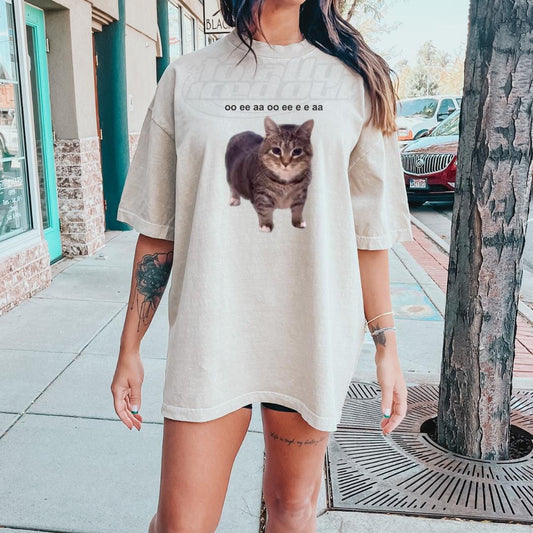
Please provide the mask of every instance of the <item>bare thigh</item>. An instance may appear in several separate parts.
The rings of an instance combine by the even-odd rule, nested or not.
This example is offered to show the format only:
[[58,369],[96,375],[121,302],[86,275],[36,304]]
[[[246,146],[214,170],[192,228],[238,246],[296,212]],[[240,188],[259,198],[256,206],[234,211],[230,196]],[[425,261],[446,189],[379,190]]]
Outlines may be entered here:
[[242,408],[217,419],[206,422],[186,422],[164,418],[160,487],[158,509],[150,526],[150,533],[209,533],[214,532],[220,519],[233,463],[248,429],[251,417],[251,410]]
[[280,412],[262,408],[262,412],[266,459],[263,481],[263,493],[267,510],[267,533],[300,531],[305,532],[313,531],[315,526],[316,506],[322,478],[325,455],[330,433],[317,430],[308,424],[299,413]]

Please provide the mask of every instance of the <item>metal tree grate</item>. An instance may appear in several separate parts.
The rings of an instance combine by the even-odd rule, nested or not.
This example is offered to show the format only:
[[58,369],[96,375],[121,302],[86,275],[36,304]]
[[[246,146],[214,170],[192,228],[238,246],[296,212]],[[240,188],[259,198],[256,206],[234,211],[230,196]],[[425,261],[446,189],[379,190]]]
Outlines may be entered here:
[[[419,385],[408,387],[408,413],[396,430],[386,438],[381,432],[380,388],[377,383],[354,382],[350,386],[338,430],[332,434],[327,452],[328,466],[327,472],[330,508],[339,510],[375,511],[440,517],[447,516],[533,523],[533,452],[521,459],[505,461],[488,461],[472,459],[447,451],[436,444],[424,433],[420,433],[420,424],[437,415],[438,385]],[[512,397],[512,424],[520,427],[529,432],[533,430],[533,391],[517,391]]]

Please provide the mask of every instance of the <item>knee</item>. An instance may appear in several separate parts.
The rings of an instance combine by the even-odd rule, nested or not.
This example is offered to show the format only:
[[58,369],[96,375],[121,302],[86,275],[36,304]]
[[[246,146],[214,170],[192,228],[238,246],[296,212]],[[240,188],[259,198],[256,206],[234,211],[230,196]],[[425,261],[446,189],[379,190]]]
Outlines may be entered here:
[[287,526],[306,524],[314,518],[316,510],[316,500],[314,492],[313,494],[304,494],[296,496],[283,496],[279,494],[274,494],[269,497],[265,494],[264,496],[268,517],[274,521]]

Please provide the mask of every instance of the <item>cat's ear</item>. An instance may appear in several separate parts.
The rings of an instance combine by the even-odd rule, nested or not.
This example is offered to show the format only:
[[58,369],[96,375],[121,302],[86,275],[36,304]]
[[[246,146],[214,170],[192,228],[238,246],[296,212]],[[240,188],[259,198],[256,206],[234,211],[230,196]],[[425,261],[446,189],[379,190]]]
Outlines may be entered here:
[[302,133],[307,136],[310,137],[314,125],[314,121],[313,119],[309,119],[299,126],[297,130],[298,133]]
[[264,125],[266,134],[269,135],[273,134],[277,134],[279,133],[279,129],[277,125],[270,117],[266,116],[264,120]]

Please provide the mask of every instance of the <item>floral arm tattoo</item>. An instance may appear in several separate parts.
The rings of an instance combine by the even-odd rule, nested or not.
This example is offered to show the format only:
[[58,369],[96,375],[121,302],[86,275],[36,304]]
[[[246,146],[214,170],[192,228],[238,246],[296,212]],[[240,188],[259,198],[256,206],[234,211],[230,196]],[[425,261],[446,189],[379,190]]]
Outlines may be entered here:
[[139,319],[137,330],[138,332],[142,321],[143,324],[149,324],[162,298],[171,270],[173,259],[173,251],[167,252],[157,252],[153,254],[147,254],[137,263],[137,267],[135,275],[136,281],[136,290],[132,297],[130,304],[130,310],[137,308]]

